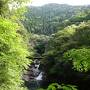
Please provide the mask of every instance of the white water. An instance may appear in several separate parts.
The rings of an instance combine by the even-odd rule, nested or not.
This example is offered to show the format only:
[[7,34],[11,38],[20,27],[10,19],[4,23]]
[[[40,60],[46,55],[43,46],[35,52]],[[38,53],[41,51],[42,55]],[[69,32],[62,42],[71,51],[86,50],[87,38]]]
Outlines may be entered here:
[[39,60],[35,60],[30,68],[30,71],[29,69],[28,74],[24,75],[24,79],[26,82],[27,87],[31,90],[37,90],[37,88],[39,88],[42,82],[43,78],[43,72],[39,70],[40,62]]
[[42,76],[43,72],[42,72],[34,79],[38,80],[42,80],[42,79],[43,74]]

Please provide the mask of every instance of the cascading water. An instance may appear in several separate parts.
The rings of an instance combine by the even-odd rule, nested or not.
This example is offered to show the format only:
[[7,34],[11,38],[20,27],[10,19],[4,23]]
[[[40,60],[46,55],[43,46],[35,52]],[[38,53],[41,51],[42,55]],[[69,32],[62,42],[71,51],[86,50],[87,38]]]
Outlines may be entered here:
[[38,80],[42,80],[43,72],[39,72],[41,73],[34,79]]
[[43,74],[43,72],[39,70],[40,65],[40,61],[36,59],[35,61],[34,59],[34,61],[29,67],[27,71],[28,72],[24,74],[23,77],[23,78],[25,82],[26,87],[27,86],[29,90],[37,90],[41,85]]

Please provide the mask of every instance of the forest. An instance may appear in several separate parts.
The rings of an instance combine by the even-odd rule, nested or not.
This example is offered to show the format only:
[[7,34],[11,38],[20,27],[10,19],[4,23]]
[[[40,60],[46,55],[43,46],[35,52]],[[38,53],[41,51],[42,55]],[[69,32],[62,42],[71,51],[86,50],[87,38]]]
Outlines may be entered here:
[[31,0],[0,0],[0,90],[90,90],[90,37],[90,6],[88,5],[79,6],[75,6],[64,4],[60,4],[52,3],[41,6],[27,6],[26,4],[31,2]]

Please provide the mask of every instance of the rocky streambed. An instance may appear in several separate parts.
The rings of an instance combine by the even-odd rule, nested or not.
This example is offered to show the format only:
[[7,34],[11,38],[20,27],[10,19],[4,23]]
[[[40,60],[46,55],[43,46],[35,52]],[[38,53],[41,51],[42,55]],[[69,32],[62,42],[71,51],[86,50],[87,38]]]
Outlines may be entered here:
[[32,63],[27,70],[27,71],[25,74],[24,72],[23,79],[25,82],[25,84],[29,90],[37,90],[39,87],[40,89],[40,87],[42,83],[43,72],[39,69],[40,65],[40,61],[37,59],[35,59]]

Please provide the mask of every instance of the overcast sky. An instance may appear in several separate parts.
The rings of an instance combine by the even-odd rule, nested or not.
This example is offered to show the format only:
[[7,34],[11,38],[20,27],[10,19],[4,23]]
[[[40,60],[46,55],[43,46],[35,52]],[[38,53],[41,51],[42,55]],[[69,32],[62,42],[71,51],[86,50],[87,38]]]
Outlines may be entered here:
[[30,5],[37,6],[41,6],[48,3],[56,3],[63,4],[76,5],[89,5],[90,4],[90,0],[32,0],[32,4]]

